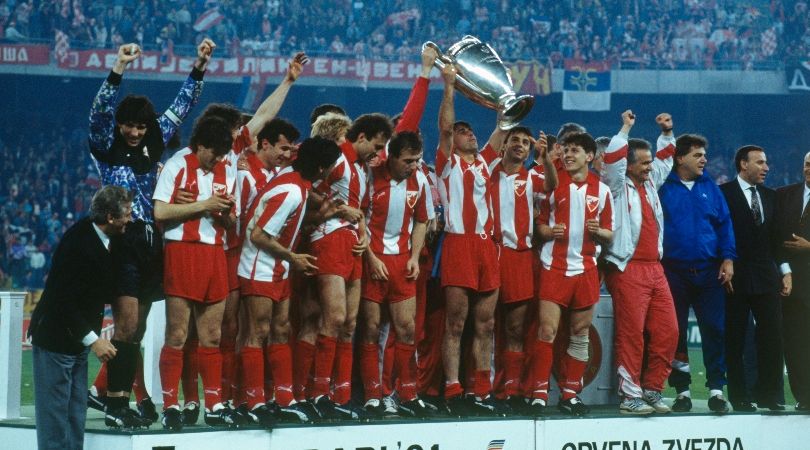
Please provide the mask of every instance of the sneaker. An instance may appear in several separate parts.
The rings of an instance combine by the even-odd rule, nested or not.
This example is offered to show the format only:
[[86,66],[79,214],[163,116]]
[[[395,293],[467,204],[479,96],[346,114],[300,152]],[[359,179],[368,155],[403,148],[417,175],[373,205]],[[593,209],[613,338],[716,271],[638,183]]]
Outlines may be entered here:
[[137,408],[139,413],[141,417],[150,421],[150,423],[157,422],[158,416],[155,405],[151,399],[152,398],[147,397],[142,400],[137,404]]
[[541,416],[545,414],[547,407],[547,403],[545,399],[539,398],[531,399],[531,401],[527,405],[527,410],[530,415],[537,416]]
[[312,422],[318,418],[317,412],[311,407],[311,403],[305,402],[297,402],[283,407],[278,407],[276,413],[276,417],[279,421],[292,422],[308,423]]
[[208,425],[213,427],[218,426],[238,427],[245,423],[243,418],[234,410],[230,408],[226,408],[222,403],[219,403],[210,410],[206,407],[204,415],[204,422]]
[[667,413],[671,412],[671,409],[664,401],[661,393],[657,391],[645,390],[643,394],[643,400],[649,405],[658,413]]
[[709,398],[708,403],[709,410],[715,413],[724,414],[729,412],[729,408],[728,404],[725,400],[722,395],[716,395]]
[[427,408],[433,410],[436,415],[440,415],[447,410],[444,408],[444,402],[442,398],[437,396],[432,396],[420,394],[419,397],[423,402]]
[[469,405],[469,410],[471,415],[480,416],[492,416],[496,415],[496,404],[494,399],[492,396],[488,396],[482,400],[474,396],[472,400]]
[[400,415],[415,418],[425,418],[434,417],[438,414],[434,409],[428,406],[425,402],[418,398],[412,400],[400,403],[398,411]]
[[239,421],[244,424],[252,424],[250,423],[258,424],[258,420],[253,416],[252,417],[251,412],[248,408],[247,403],[241,403],[238,407],[234,408],[232,404],[228,402],[223,402],[223,407],[231,411],[237,419]]
[[372,416],[379,418],[383,417],[385,409],[385,405],[384,405],[382,400],[375,398],[367,400],[364,406],[365,411]]
[[177,431],[181,431],[185,422],[185,414],[181,412],[178,406],[173,406],[168,408],[163,411],[161,423],[164,429],[168,430]]
[[314,405],[318,412],[321,419],[326,420],[340,420],[342,417],[342,415],[336,411],[336,404],[329,399],[326,395],[322,395],[315,399]]
[[344,420],[369,420],[374,417],[363,408],[357,406],[352,402],[350,401],[346,403],[335,405],[334,410],[339,416],[339,419]]
[[692,403],[691,398],[687,396],[679,395],[675,400],[672,405],[671,410],[675,412],[687,412],[691,411],[692,407]]
[[458,395],[447,399],[445,401],[446,410],[450,416],[460,417],[464,417],[470,415],[469,402],[462,395]]
[[97,410],[101,412],[105,412],[106,406],[106,396],[99,395],[94,385],[88,391],[88,407]]
[[530,411],[528,407],[529,406],[524,397],[520,396],[510,396],[505,402],[509,409],[513,415],[529,415]]
[[583,416],[590,412],[590,408],[584,404],[578,396],[565,400],[561,400],[558,404],[558,409],[562,412],[569,415],[576,416]]
[[199,417],[200,409],[199,405],[195,402],[189,402],[184,405],[182,412],[182,423],[185,425],[193,425],[197,423]]
[[383,417],[397,417],[399,412],[399,400],[397,396],[396,391],[390,395],[384,396],[382,400],[383,408]]
[[657,410],[640,398],[635,397],[633,398],[625,398],[620,404],[619,409],[621,414],[642,415],[648,415],[653,413]]
[[[248,423],[262,426],[267,429],[272,429],[275,423],[275,417],[268,407],[264,404],[259,404],[252,409],[248,410],[246,415]],[[246,405],[245,409],[247,409]]]
[[317,421],[321,420],[321,416],[318,410],[312,402],[304,400],[305,401],[300,401],[296,403],[298,409],[304,412],[311,421]]
[[117,408],[109,408],[105,413],[105,425],[112,428],[117,428],[134,429],[145,428],[151,425],[152,421],[142,417],[135,411],[127,407],[119,407]]

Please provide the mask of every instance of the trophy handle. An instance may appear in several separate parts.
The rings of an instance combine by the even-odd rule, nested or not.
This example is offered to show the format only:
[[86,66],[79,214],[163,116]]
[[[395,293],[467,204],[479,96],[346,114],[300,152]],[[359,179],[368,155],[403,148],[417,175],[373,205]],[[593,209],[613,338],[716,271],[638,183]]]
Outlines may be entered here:
[[441,71],[447,64],[454,64],[455,61],[450,57],[444,54],[437,44],[431,41],[426,41],[422,46],[422,52],[427,48],[432,48],[437,52],[438,56],[433,65]]

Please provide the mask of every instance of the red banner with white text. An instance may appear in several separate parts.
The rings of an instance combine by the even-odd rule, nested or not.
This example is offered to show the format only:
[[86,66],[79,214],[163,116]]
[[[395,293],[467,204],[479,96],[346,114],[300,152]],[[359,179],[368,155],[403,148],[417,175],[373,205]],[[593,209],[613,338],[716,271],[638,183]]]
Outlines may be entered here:
[[[421,65],[415,62],[374,61],[362,59],[341,59],[321,57],[314,57],[304,68],[304,76],[308,78],[324,78],[352,80],[364,86],[377,82],[389,82],[410,81],[420,75]],[[265,77],[281,76],[285,73],[289,57],[238,57],[236,58],[215,58],[211,60],[208,69],[209,76],[230,77],[259,76]],[[521,62],[508,64],[511,70],[516,92],[537,95],[547,95],[551,93],[551,69],[537,62]],[[145,52],[128,70],[145,73],[185,75],[190,72],[195,59],[191,57],[166,57],[157,52]],[[89,70],[108,71],[113,67],[118,54],[113,50],[99,49],[100,50],[68,51],[66,57],[57,64],[60,68],[74,70]],[[440,74],[435,70],[432,75],[438,79]]]
[[9,65],[9,64],[22,65],[46,65],[50,63],[49,59],[50,47],[46,45],[22,45],[0,44],[0,64]]

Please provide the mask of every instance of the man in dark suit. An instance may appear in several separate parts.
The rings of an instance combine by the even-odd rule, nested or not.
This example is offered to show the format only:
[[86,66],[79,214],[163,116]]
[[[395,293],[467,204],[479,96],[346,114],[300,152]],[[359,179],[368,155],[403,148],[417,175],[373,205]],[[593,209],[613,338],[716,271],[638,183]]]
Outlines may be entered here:
[[67,230],[55,252],[44,292],[32,315],[29,333],[32,339],[36,422],[38,445],[40,449],[82,449],[87,405],[87,357],[90,350],[104,363],[115,356],[116,350],[109,340],[99,337],[105,304],[113,301],[116,291],[109,248],[112,240],[122,235],[131,217],[132,196],[126,189],[116,186],[105,186],[93,197],[89,217],[83,219]]
[[796,411],[810,412],[810,330],[810,205],[810,152],[804,156],[803,167],[804,182],[782,187],[777,192],[777,206],[779,239],[785,252],[785,256],[794,274],[794,284],[792,294],[783,301],[784,350],[791,390],[797,401]]
[[783,410],[777,399],[782,380],[781,304],[780,297],[790,294],[792,278],[789,267],[785,264],[777,266],[779,242],[775,237],[775,219],[776,192],[763,184],[768,171],[766,154],[761,147],[746,145],[737,150],[735,161],[738,176],[720,187],[729,207],[736,241],[737,257],[735,271],[726,301],[726,340],[728,389],[729,399],[735,411],[753,412],[757,410],[748,396],[743,359],[746,332],[749,321],[749,314],[753,313],[756,323],[755,335],[756,339],[757,380],[753,390],[758,407],[774,410]]

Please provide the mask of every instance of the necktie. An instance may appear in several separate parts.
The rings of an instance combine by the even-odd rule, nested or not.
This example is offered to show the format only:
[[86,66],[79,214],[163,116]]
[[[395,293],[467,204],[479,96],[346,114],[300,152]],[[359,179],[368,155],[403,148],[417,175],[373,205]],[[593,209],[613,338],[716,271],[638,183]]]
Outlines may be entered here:
[[803,210],[800,220],[800,224],[804,224],[806,222],[810,219],[810,200],[809,198]]
[[751,208],[754,219],[755,225],[760,226],[763,222],[762,214],[759,200],[757,193],[756,187],[752,186],[748,188],[751,192]]

